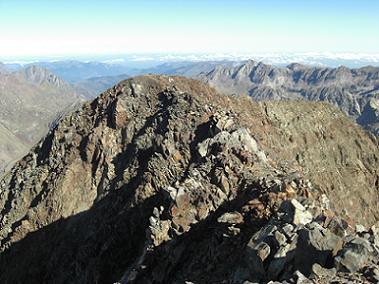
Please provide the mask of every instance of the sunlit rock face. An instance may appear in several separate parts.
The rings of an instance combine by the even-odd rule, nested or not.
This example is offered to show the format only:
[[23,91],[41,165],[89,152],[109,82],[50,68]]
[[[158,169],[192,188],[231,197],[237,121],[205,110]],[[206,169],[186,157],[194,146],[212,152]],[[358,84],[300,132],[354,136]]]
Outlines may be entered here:
[[379,220],[378,168],[378,142],[357,126],[341,112],[328,104],[297,102],[277,102],[257,103],[246,97],[229,97],[221,95],[204,83],[179,77],[151,75],[133,78],[122,82],[63,118],[45,138],[38,144],[0,180],[0,283],[226,283],[266,282],[273,280],[290,282],[309,278],[327,282],[344,279],[374,278],[378,257],[378,230],[373,224]]

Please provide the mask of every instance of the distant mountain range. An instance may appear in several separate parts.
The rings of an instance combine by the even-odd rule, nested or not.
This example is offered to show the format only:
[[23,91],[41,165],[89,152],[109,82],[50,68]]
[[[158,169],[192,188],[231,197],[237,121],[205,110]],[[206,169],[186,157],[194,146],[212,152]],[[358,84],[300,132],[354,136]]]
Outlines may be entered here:
[[84,80],[95,77],[116,76],[127,73],[133,68],[121,64],[111,63],[106,63],[94,61],[95,62],[85,62],[73,60],[64,60],[60,61],[38,61],[30,63],[13,63],[3,64],[11,71],[18,71],[31,66],[37,66],[45,68],[68,83],[77,83]]
[[[251,60],[241,62],[225,61],[189,62],[191,61],[169,62],[152,67],[140,69],[130,68],[117,61],[116,63],[68,61],[46,62],[40,62],[35,65],[30,65],[0,64],[0,170],[10,165],[12,161],[20,157],[47,132],[50,123],[55,123],[61,115],[84,100],[91,99],[119,82],[132,76],[146,74],[158,74],[179,75],[199,79],[208,83],[222,93],[230,95],[235,94],[241,95],[246,94],[257,100],[300,100],[325,101],[337,106],[361,125],[375,134],[379,135],[379,67],[368,66],[356,69],[350,69],[346,67],[331,68],[306,66],[299,64],[293,64],[283,67],[274,66]],[[45,67],[52,68],[53,72]]]
[[201,79],[225,94],[246,94],[257,100],[295,100],[302,99],[314,101],[326,101],[336,106],[355,119],[364,127],[379,135],[379,118],[378,114],[379,96],[379,67],[373,67],[369,66],[356,69],[350,69],[346,67],[330,68],[303,66],[299,64],[291,64],[286,67],[277,67],[250,60],[236,66],[229,66],[219,65],[209,72],[205,72],[198,76]]
[[[168,62],[151,68],[130,70],[129,76],[148,74],[156,74],[179,75],[199,79],[208,83],[222,93],[227,94],[246,94],[257,100],[296,100],[303,99],[313,101],[326,101],[338,107],[354,119],[365,128],[378,135],[379,131],[379,67],[370,66],[352,69],[342,66],[336,68],[307,66],[295,63],[282,67],[267,64],[251,60],[241,62],[219,61],[197,62]],[[111,87],[122,79],[126,79],[129,75],[119,75],[91,78],[77,83],[78,87],[89,92],[88,97],[93,97],[97,94]]]

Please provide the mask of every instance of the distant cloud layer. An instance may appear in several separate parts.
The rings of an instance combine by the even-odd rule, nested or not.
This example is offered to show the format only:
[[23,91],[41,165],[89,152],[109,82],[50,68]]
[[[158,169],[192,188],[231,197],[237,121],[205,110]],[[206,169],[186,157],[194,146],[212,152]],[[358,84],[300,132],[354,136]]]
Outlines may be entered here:
[[[76,59],[82,62],[100,62],[112,65],[125,65],[130,67],[149,66],[153,66],[164,63],[177,62],[196,62],[219,61],[233,61],[238,62],[252,59],[253,60],[275,65],[287,65],[291,63],[298,63],[306,65],[321,66],[327,66],[336,67],[342,65],[350,67],[357,67],[369,65],[379,66],[379,53],[341,53],[323,52],[316,53],[311,53],[203,53],[190,53],[186,54],[182,53],[144,54],[128,54],[115,56],[109,55],[101,57],[95,57],[87,56]],[[0,57],[0,61],[9,64],[17,64],[24,65],[36,62],[53,62],[73,59],[68,56],[66,57],[46,57],[42,58],[34,57],[29,57],[26,59],[20,59]]]
[[379,53],[351,53],[311,52],[308,53],[219,53],[197,54],[177,54],[159,55],[147,57],[145,56],[135,56],[133,60],[137,61],[158,60],[163,62],[188,61],[220,61],[224,60],[231,61],[240,61],[252,59],[258,61],[274,64],[285,64],[294,62],[315,65],[329,65],[322,61],[334,60],[335,61],[353,61],[360,62],[379,63]]

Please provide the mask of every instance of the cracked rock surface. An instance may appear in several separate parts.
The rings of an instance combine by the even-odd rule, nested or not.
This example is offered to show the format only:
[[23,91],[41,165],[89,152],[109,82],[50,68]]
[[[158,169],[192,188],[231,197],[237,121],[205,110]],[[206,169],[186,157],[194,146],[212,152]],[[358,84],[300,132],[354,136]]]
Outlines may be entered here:
[[331,106],[319,103],[289,102],[254,103],[246,97],[223,97],[205,84],[186,78],[148,75],[123,81],[80,109],[68,115],[26,156],[15,165],[0,181],[0,283],[266,283],[272,281],[287,283],[328,283],[332,281],[376,281],[378,275],[379,229],[372,225],[379,220],[379,207],[378,179],[379,157],[377,141]]

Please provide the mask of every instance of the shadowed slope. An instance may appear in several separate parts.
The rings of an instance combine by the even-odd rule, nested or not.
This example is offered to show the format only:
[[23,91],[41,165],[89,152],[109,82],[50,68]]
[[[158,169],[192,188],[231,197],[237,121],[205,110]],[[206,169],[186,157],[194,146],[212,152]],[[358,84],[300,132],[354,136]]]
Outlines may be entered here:
[[[235,258],[244,254],[245,248],[253,234],[260,230],[277,211],[281,201],[296,197],[318,199],[325,191],[338,212],[362,223],[370,224],[378,220],[378,143],[333,107],[319,103],[292,102],[286,103],[274,102],[258,104],[245,97],[228,97],[219,95],[211,88],[200,82],[179,77],[157,76],[142,76],[123,81],[77,111],[63,118],[55,128],[0,181],[0,251],[0,279],[5,283],[111,283],[118,280],[142,283],[155,279],[156,283],[183,283],[184,277],[204,283],[233,277],[232,258],[219,268],[217,264],[225,262],[227,252],[236,251]],[[223,225],[214,225],[231,218],[240,225],[240,232]],[[183,250],[201,252],[198,260],[191,262],[182,254]],[[297,190],[288,188],[292,181]],[[244,265],[240,263],[239,270],[245,271]],[[239,212],[225,216],[230,210]],[[230,236],[229,240],[224,239],[223,234]]]

